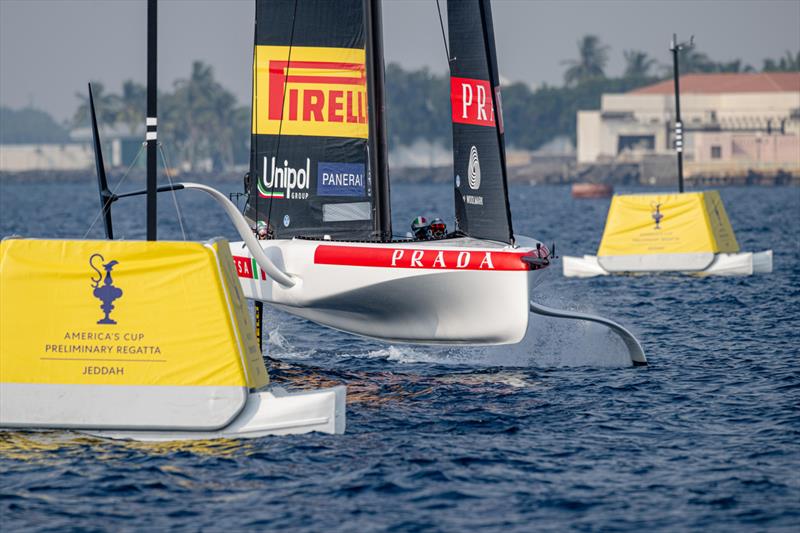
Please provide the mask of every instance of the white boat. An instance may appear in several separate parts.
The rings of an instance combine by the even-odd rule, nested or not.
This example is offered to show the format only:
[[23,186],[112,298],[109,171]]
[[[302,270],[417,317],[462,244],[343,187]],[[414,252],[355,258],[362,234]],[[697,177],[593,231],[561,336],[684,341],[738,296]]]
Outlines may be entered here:
[[[454,227],[450,234],[411,239],[393,234],[385,118],[381,0],[256,0],[256,28],[254,45],[252,126],[250,170],[245,180],[246,205],[243,213],[221,192],[200,184],[182,183],[157,188],[161,192],[192,188],[210,194],[225,210],[243,241],[230,243],[245,296],[256,301],[257,323],[264,303],[323,325],[385,341],[424,344],[503,344],[519,342],[525,334],[531,313],[586,320],[586,316],[551,310],[531,301],[532,279],[554,259],[547,247],[533,238],[515,235],[509,206],[500,85],[489,0],[447,0],[447,13],[453,142]],[[592,317],[624,337],[627,347],[638,342],[622,326],[598,317]],[[103,206],[141,191],[116,196],[101,184]],[[632,364],[647,363],[640,346],[631,353]],[[254,238],[260,226],[264,228],[265,241]]]
[[[505,344],[522,340],[532,313],[585,320],[586,316],[546,309],[531,301],[532,279],[554,259],[547,248],[535,239],[514,234],[509,206],[500,91],[490,4],[488,0],[449,0],[447,7],[454,168],[453,173],[455,229],[441,238],[410,239],[392,234],[390,188],[386,138],[380,0],[289,0],[275,1],[257,0],[254,52],[251,163],[244,190],[248,199],[243,216],[223,194],[203,185],[185,183],[162,187],[162,191],[190,188],[210,194],[225,209],[243,241],[230,243],[245,296],[256,301],[257,315],[265,303],[323,325],[385,341],[424,344]],[[597,317],[625,338],[628,346],[633,337],[622,327]],[[647,363],[640,346],[631,356],[633,364]],[[253,235],[261,225],[268,239],[258,241]],[[104,199],[118,198],[104,189]]]
[[243,243],[231,243],[231,249],[246,297],[269,303],[283,310],[326,326],[357,334],[394,342],[425,344],[494,344],[517,343],[523,338],[528,326],[530,280],[537,274],[523,258],[535,258],[546,253],[533,242],[518,241],[517,246],[465,237],[436,241],[381,243],[356,243],[297,239],[273,241],[264,249],[277,265],[303,281],[291,287],[285,287],[267,277],[257,265]]
[[[535,239],[514,234],[509,205],[500,88],[489,0],[451,0],[447,2],[448,52],[450,60],[455,230],[440,240],[396,239],[391,229],[390,184],[386,143],[380,1],[346,0],[338,2],[257,2],[253,78],[252,151],[245,214],[251,228],[260,223],[269,227],[269,240],[231,243],[245,296],[326,326],[386,341],[425,344],[502,344],[519,342],[527,330],[530,312],[541,313],[543,308],[531,305],[531,279],[552,260],[548,249]],[[368,112],[349,113],[364,103]],[[323,111],[316,117],[314,103]],[[643,353],[635,362],[644,363]]]

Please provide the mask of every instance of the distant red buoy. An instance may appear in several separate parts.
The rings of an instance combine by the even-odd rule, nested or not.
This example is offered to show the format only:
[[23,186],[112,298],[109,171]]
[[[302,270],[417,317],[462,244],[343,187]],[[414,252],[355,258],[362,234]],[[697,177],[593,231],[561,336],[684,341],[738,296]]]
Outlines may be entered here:
[[607,198],[613,196],[613,186],[609,184],[595,183],[574,183],[571,188],[571,194],[573,198]]

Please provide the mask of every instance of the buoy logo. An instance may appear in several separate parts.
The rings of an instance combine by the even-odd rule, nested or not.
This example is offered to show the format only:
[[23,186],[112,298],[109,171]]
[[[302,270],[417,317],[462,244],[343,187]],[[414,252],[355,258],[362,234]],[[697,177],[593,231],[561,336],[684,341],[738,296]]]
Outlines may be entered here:
[[[104,258],[100,253],[95,253],[89,259],[89,266],[96,272],[97,278],[93,275],[91,278],[93,285],[93,293],[94,297],[99,299],[102,303],[100,307],[104,314],[104,317],[97,321],[97,324],[104,325],[115,325],[117,322],[109,317],[114,307],[113,302],[122,297],[123,291],[113,285],[113,280],[111,274],[114,267],[119,264],[117,260],[112,260],[106,263]],[[99,259],[103,263],[102,266],[105,271],[105,277],[101,272],[94,264],[95,259]],[[103,283],[102,287],[100,284],[101,280]]]
[[664,216],[660,211],[661,203],[651,204],[654,209],[651,215],[652,218],[655,222],[655,229],[660,229],[660,223]]
[[472,145],[470,151],[467,176],[468,174],[468,182],[471,189],[475,190],[479,189],[481,182],[481,172],[478,152],[476,147]]

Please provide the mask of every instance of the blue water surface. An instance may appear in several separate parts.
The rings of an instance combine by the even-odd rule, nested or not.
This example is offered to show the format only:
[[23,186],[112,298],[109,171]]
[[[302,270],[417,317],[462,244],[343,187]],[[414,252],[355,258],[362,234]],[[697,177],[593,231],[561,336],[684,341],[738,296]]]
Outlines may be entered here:
[[[535,317],[522,344],[487,348],[436,348],[390,345],[337,332],[276,311],[268,311],[268,361],[273,381],[292,388],[314,388],[342,382],[348,386],[347,433],[338,437],[318,434],[260,439],[156,444],[103,440],[66,432],[0,432],[0,530],[72,531],[285,529],[292,531],[640,530],[798,530],[800,513],[800,188],[725,188],[720,190],[742,250],[774,249],[774,273],[743,278],[613,277],[578,280],[562,278],[559,264],[545,273],[533,296],[547,305],[603,314],[630,327],[638,335],[652,365],[645,368],[629,368],[623,345],[601,327]],[[87,233],[99,206],[90,176],[85,182],[0,181],[0,235],[101,238],[98,223]],[[579,255],[596,252],[610,200],[572,200],[566,187],[512,185],[511,200],[516,233],[556,242],[560,254]],[[393,187],[394,223],[401,233],[415,215],[439,215],[452,225],[452,188],[443,184],[398,184]],[[236,237],[222,212],[200,193],[185,191],[178,195],[188,238]],[[115,207],[117,235],[142,239],[144,202],[137,199]],[[160,206],[160,235],[165,238],[182,238],[171,196],[163,195]],[[213,184],[227,192],[239,184],[223,182]]]

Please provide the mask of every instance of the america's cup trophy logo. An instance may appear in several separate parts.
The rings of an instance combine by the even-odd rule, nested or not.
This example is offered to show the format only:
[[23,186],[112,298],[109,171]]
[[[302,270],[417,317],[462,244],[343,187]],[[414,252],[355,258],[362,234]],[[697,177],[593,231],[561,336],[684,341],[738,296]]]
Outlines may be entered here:
[[[113,301],[120,298],[124,292],[119,288],[114,286],[111,274],[114,267],[119,262],[115,260],[102,264],[102,266],[105,271],[105,277],[95,265],[94,261],[96,257],[102,262],[106,261],[101,254],[95,253],[90,257],[89,262],[90,267],[97,273],[97,277],[92,276],[93,288],[93,295],[102,302],[101,309],[104,313],[104,317],[97,322],[97,324],[116,324],[117,322],[110,318],[110,313],[114,308]],[[99,285],[102,279],[103,285]]]
[[660,211],[660,206],[663,204],[659,203],[653,204],[651,202],[651,207],[653,207],[653,211],[651,215],[652,218],[655,222],[655,229],[660,229],[660,223],[664,216]]

